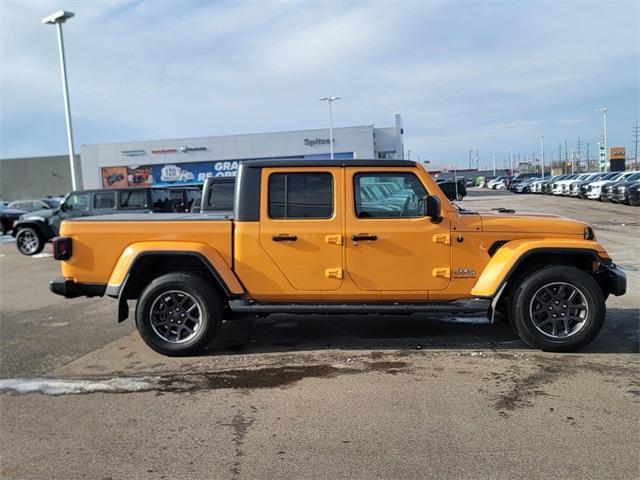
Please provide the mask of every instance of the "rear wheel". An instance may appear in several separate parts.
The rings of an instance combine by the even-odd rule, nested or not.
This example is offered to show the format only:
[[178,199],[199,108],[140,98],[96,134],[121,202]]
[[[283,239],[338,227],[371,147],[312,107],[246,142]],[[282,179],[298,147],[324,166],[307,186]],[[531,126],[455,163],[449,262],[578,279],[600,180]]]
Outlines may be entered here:
[[151,282],[140,295],[136,310],[136,324],[142,339],[154,350],[165,355],[180,356],[197,354],[211,341],[222,319],[222,310],[216,290],[211,284],[198,276],[185,273],[175,273],[161,276]]
[[513,291],[510,308],[512,319],[521,338],[530,346],[548,351],[567,352],[578,350],[591,342],[599,332],[602,327],[606,313],[604,294],[595,280],[585,272],[570,266],[555,265],[544,267],[526,276]]
[[16,235],[16,245],[19,251],[24,255],[31,256],[39,253],[43,250],[45,242],[41,234],[33,228],[29,227],[25,227],[20,229]]

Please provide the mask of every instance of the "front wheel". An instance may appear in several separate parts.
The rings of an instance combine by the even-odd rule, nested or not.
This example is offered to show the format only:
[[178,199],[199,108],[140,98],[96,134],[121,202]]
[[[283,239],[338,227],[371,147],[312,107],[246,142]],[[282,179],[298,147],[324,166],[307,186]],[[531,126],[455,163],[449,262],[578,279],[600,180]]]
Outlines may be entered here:
[[605,299],[602,291],[595,280],[587,273],[574,267],[557,265],[542,268],[525,277],[515,289],[511,298],[510,312],[518,333],[524,342],[532,347],[555,352],[569,352],[577,350],[589,344],[596,336],[602,328],[606,313]]
[[198,354],[211,340],[221,322],[222,310],[217,293],[212,285],[200,277],[185,273],[175,273],[161,276],[152,281],[141,294],[136,309],[136,324],[141,337],[149,347],[162,354],[170,356],[181,356]]
[[40,253],[43,249],[45,244],[45,240],[39,232],[33,228],[29,227],[25,227],[20,229],[16,235],[16,245],[20,253],[29,256]]

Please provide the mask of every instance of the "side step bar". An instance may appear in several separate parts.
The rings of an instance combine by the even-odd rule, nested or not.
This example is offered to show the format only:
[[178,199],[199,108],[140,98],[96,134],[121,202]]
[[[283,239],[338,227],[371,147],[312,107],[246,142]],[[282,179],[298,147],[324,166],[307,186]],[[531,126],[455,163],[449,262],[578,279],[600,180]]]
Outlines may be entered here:
[[482,299],[459,300],[451,302],[371,302],[367,303],[323,302],[293,303],[259,303],[251,300],[231,299],[229,305],[232,311],[240,313],[297,313],[338,314],[382,314],[415,313],[479,313],[486,314],[490,305],[490,300]]

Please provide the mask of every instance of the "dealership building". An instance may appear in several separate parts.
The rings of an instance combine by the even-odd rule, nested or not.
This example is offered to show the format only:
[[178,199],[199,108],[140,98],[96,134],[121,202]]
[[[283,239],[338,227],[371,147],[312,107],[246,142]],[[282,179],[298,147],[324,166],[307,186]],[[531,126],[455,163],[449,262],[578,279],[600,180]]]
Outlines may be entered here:
[[[329,128],[320,129],[251,134],[189,138],[82,145],[80,169],[84,188],[114,188],[131,186],[200,184],[209,176],[235,176],[239,165],[245,160],[256,159],[325,159],[330,157]],[[394,127],[378,128],[372,125],[333,128],[334,157],[338,159],[360,158],[365,159],[400,159],[404,157],[402,118],[396,114]]]

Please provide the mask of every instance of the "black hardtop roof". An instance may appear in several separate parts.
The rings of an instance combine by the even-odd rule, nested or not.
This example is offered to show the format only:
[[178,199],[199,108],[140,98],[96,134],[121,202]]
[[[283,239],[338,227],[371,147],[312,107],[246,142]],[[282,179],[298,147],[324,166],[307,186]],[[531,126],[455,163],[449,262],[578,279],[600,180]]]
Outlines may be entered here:
[[251,168],[274,167],[413,167],[417,166],[417,162],[406,160],[387,160],[365,159],[324,159],[320,160],[290,159],[269,159],[267,160],[247,160],[243,162],[243,166]]

